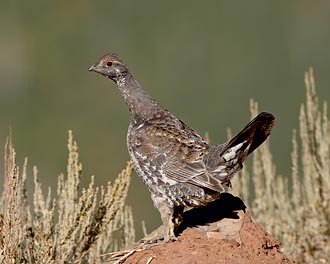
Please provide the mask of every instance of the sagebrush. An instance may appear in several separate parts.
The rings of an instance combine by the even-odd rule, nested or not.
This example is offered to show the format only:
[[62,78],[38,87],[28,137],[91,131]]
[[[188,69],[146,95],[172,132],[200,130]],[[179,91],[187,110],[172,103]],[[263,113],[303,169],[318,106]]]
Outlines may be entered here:
[[[279,175],[276,170],[276,166],[273,161],[268,140],[254,152],[252,165],[251,169],[245,168],[237,179],[233,181],[234,188],[244,201],[248,204],[253,217],[260,224],[269,232],[282,241],[284,253],[292,257],[300,263],[330,263],[330,122],[327,115],[327,103],[324,102],[321,112],[317,96],[312,68],[305,75],[306,97],[306,103],[301,105],[299,119],[299,132],[293,130],[291,160],[292,158],[291,177]],[[258,111],[258,104],[251,100],[251,115],[255,116]],[[298,144],[297,133],[300,139]]]
[[72,133],[69,132],[68,148],[69,152],[67,171],[67,175],[62,174],[58,177],[57,192],[53,195],[50,188],[47,195],[43,194],[41,185],[38,179],[38,172],[35,166],[33,170],[34,186],[32,205],[29,201],[28,193],[26,188],[27,172],[27,160],[26,158],[21,172],[15,160],[15,152],[10,135],[7,139],[5,149],[5,159],[4,188],[0,212],[0,263],[96,263],[102,263],[105,258],[104,254],[133,243],[135,239],[132,214],[130,207],[124,205],[130,180],[132,168],[131,162],[128,163],[126,168],[121,172],[113,183],[108,182],[106,187],[95,187],[93,175],[87,189],[80,187],[80,180],[82,173],[82,167],[79,161],[77,143],[73,140]]

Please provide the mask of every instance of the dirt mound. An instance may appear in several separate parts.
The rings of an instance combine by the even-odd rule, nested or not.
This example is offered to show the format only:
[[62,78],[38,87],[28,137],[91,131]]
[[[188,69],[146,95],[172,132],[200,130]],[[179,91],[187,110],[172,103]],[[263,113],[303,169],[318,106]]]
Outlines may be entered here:
[[[144,245],[138,244],[134,245],[135,250],[126,251],[126,256],[118,263],[133,264],[196,264],[202,263],[207,264],[221,263],[230,264],[246,264],[265,263],[269,264],[282,263],[296,263],[284,255],[280,249],[280,242],[264,231],[259,225],[252,222],[250,215],[246,212],[244,204],[240,199],[229,194],[224,194],[219,200],[205,207],[191,210],[185,214],[181,232],[178,240],[174,242],[151,246],[146,249],[141,249]],[[162,233],[162,226],[151,234],[153,236],[158,233]]]

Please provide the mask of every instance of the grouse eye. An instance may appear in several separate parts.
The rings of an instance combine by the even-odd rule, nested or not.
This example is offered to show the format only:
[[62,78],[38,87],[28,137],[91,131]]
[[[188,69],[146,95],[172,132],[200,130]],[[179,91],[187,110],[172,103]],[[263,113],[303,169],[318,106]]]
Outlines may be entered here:
[[110,61],[105,64],[109,67],[112,66],[113,63]]

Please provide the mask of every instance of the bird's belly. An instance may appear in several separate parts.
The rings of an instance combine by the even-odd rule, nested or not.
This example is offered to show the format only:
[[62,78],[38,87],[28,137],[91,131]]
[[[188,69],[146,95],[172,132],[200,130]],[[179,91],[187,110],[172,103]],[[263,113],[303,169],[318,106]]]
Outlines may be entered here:
[[153,192],[153,186],[160,185],[164,184],[164,183],[161,178],[162,178],[160,170],[155,166],[152,163],[147,157],[142,155],[138,152],[132,150],[129,145],[128,147],[128,151],[131,159],[133,163],[133,166],[136,172],[141,179],[146,185],[151,192]]
[[[157,200],[163,202],[167,203],[168,207],[182,207],[186,209],[205,205],[215,200],[219,197],[220,193],[216,192],[208,191],[198,186],[187,183],[178,183],[174,185],[157,186],[155,189],[157,194]],[[153,200],[155,204],[155,199],[153,199]]]

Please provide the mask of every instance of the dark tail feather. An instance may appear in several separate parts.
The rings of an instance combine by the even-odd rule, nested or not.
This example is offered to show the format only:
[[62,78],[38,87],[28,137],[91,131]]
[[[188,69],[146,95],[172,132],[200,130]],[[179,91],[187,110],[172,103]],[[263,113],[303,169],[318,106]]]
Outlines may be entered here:
[[275,116],[270,113],[262,112],[256,117],[252,120],[236,135],[225,145],[221,153],[224,153],[230,148],[247,140],[248,142],[252,141],[247,155],[251,153],[265,141],[269,136],[275,120]]

